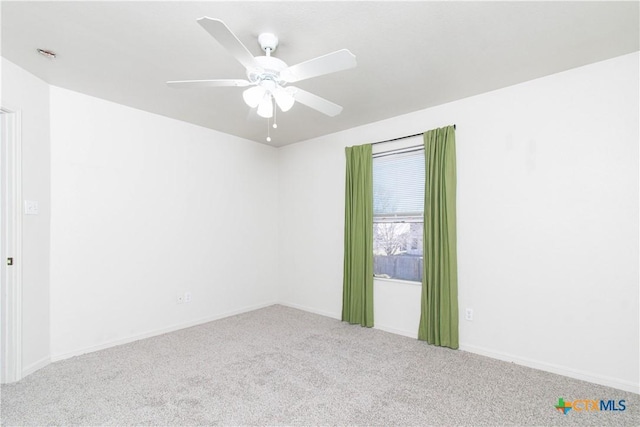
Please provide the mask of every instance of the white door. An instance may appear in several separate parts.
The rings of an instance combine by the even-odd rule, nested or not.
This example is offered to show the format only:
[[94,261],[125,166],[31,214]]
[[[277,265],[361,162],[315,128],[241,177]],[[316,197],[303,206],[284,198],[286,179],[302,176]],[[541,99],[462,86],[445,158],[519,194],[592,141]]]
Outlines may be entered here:
[[0,107],[0,230],[2,234],[0,245],[1,296],[0,313],[0,379],[2,383],[18,381],[21,377],[21,269],[20,265],[21,217],[19,208],[21,203],[20,178],[20,114]]

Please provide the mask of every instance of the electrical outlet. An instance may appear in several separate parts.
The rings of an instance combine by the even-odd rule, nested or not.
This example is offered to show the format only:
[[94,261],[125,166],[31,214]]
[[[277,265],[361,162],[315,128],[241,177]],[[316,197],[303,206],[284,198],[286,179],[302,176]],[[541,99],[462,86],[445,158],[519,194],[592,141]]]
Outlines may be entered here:
[[192,299],[192,295],[191,292],[185,292],[184,297],[184,302],[186,303],[190,303]]
[[465,320],[469,321],[473,321],[473,309],[469,308],[468,307],[465,311]]
[[180,293],[177,297],[177,304],[182,304],[184,301],[184,296],[181,294]]

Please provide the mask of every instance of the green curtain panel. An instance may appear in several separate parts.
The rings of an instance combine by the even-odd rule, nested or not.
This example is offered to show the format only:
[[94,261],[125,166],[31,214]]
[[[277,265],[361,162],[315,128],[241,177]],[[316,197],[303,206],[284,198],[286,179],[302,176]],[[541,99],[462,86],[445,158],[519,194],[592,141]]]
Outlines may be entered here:
[[372,149],[371,144],[346,148],[345,222],[344,249],[343,301],[342,320],[354,324],[358,323],[367,327],[373,327],[373,188],[372,165]]
[[424,135],[425,157],[425,181],[424,234],[424,266],[421,303],[421,314],[418,338],[431,344],[458,349],[458,338],[457,258],[456,229],[456,164],[455,131],[453,126],[428,131]]

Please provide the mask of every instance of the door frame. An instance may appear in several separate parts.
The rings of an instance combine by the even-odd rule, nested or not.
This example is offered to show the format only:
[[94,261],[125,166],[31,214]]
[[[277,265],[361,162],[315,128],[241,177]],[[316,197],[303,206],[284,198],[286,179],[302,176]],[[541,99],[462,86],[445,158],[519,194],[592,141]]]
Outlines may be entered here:
[[[21,111],[0,106],[0,186],[1,190],[0,211],[0,229],[2,233],[2,239],[0,247],[0,265],[2,284],[1,289],[2,295],[0,307],[0,320],[2,327],[0,334],[0,357],[1,363],[0,376],[2,384],[18,381],[22,378],[22,221],[21,208],[22,204],[21,135]],[[13,265],[9,266],[7,262],[7,258],[13,258]]]

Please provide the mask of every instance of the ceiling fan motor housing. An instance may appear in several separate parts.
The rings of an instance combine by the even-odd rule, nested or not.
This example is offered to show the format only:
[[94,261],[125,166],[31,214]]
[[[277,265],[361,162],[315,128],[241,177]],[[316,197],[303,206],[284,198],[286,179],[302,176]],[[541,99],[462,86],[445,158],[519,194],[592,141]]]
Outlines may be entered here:
[[280,71],[287,68],[287,64],[278,58],[267,56],[254,57],[260,68],[254,69],[247,69],[247,77],[251,83],[257,84],[265,80],[272,80],[281,86],[285,83],[280,77]]

